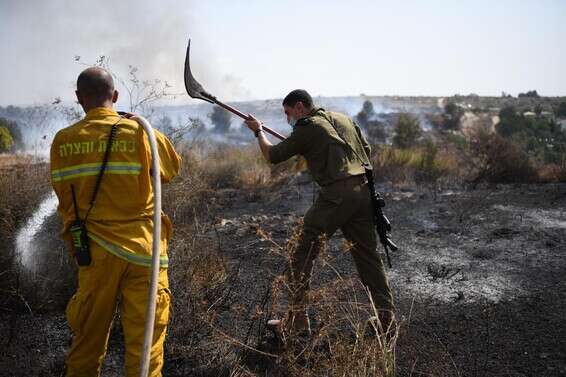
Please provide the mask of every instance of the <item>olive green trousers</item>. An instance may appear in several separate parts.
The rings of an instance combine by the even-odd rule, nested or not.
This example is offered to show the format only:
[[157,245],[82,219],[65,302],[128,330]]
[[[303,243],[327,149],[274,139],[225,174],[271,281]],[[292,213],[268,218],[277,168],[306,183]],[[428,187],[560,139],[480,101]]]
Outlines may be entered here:
[[377,237],[373,220],[372,206],[368,187],[363,176],[356,176],[336,182],[322,188],[315,202],[305,215],[302,234],[292,259],[291,280],[292,296],[291,303],[298,311],[306,306],[306,294],[308,290],[314,261],[319,253],[321,235],[326,235],[329,239],[339,228],[347,240],[353,244],[351,252],[362,284],[368,288],[377,309],[394,311],[393,299],[382,261],[376,249],[377,245]]

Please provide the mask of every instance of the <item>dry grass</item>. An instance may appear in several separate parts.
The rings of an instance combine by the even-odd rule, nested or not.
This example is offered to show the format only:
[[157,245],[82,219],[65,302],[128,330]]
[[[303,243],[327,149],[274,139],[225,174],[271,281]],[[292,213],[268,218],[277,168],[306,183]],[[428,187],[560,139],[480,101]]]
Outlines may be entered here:
[[[337,272],[335,282],[311,290],[311,309],[319,325],[313,338],[284,337],[281,342],[269,336],[266,326],[267,320],[285,313],[289,287],[285,272],[271,276],[271,283],[263,297],[252,297],[250,302],[236,298],[243,293],[234,291],[243,289],[239,266],[230,266],[214,229],[210,227],[211,216],[231,189],[245,188],[250,191],[287,178],[283,172],[294,168],[291,164],[273,169],[263,162],[256,148],[239,150],[232,147],[207,151],[195,149],[183,152],[184,166],[180,176],[166,188],[165,200],[176,227],[174,239],[170,249],[171,266],[169,274],[174,298],[174,313],[167,345],[169,371],[172,375],[287,376],[353,375],[358,376],[394,376],[396,335],[386,339],[368,327],[367,320],[375,311],[357,280],[343,278]],[[258,229],[258,239],[270,242],[272,256],[289,262],[299,236],[298,227],[284,244],[278,244],[266,233]],[[318,271],[332,270],[332,261],[329,253],[323,252],[318,262]]]
[[261,196],[265,188],[278,186],[288,181],[291,174],[304,169],[303,165],[295,160],[272,166],[265,161],[255,146],[239,148],[234,146],[220,145],[213,146],[201,145],[194,145],[189,148],[180,149],[183,160],[182,169],[175,181],[165,187],[164,200],[165,211],[170,215],[176,226],[180,225],[193,224],[202,212],[210,213],[221,209],[230,198],[230,191],[244,189],[250,197]]
[[[309,310],[316,323],[312,337],[297,338],[294,334],[283,332],[281,353],[277,355],[286,375],[295,376],[395,376],[395,350],[398,332],[397,327],[383,331],[380,324],[370,324],[367,320],[371,317],[378,317],[378,312],[367,291],[358,280],[342,276],[334,266],[334,256],[330,253],[327,240],[323,237],[320,241],[321,249],[315,265],[313,279],[319,274],[329,271],[334,275],[333,279],[319,287],[313,287],[309,293]],[[288,280],[279,275],[272,282],[272,310],[282,316],[286,310],[284,297],[291,294]],[[299,222],[286,244],[281,246],[274,243],[273,252],[284,256],[289,264],[299,239],[301,222]],[[341,252],[348,253],[352,245],[345,244]],[[264,232],[261,236],[270,239]]]
[[256,188],[269,185],[286,175],[281,166],[274,167],[267,163],[259,152],[257,146],[240,147],[222,144],[213,146],[194,146],[183,151],[184,172],[193,177],[197,177],[210,189]]
[[0,218],[2,222],[0,225],[0,236],[6,241],[10,240],[18,226],[26,219],[30,216],[37,204],[50,190],[48,171],[48,165],[45,163],[34,163],[34,159],[28,156],[4,155],[0,157]]
[[548,182],[546,183],[555,182],[566,182],[566,156],[564,156],[560,164],[550,164],[541,166],[537,169],[539,178],[541,182]]
[[[285,314],[289,287],[285,272],[273,276],[268,290],[258,304],[247,305],[233,298],[233,289],[242,289],[238,267],[228,268],[226,260],[221,256],[220,247],[208,228],[193,223],[187,231],[177,235],[175,243],[171,247],[170,279],[175,297],[175,311],[167,344],[170,373],[174,375],[279,376],[395,376],[395,347],[398,329],[393,329],[387,337],[367,323],[367,319],[378,314],[357,279],[345,279],[332,266],[333,259],[324,244],[315,270],[319,272],[330,270],[336,272],[334,281],[314,289],[310,293],[310,310],[316,319],[316,329],[312,337],[299,337],[286,333],[280,338],[271,337],[266,327],[267,320]],[[271,254],[289,261],[298,239],[300,223],[287,241],[281,245],[274,241],[269,234],[258,229],[258,237],[272,245]]]
[[378,148],[372,158],[372,161],[377,180],[383,182],[388,182],[396,186],[410,186],[416,184],[435,184],[440,180],[450,178],[461,177],[461,172],[459,165],[459,160],[455,152],[448,149],[439,149],[435,144],[428,144],[423,147],[418,147],[407,149],[399,149],[394,147],[386,146]]
[[[254,299],[248,304],[236,298],[248,288],[242,283],[238,266],[228,266],[215,232],[209,225],[215,206],[222,206],[219,189],[244,187],[251,190],[266,186],[270,182],[287,179],[281,170],[273,170],[262,161],[255,148],[240,150],[233,148],[225,148],[206,153],[202,150],[195,149],[183,152],[184,164],[182,175],[166,188],[165,202],[175,223],[176,231],[170,250],[171,266],[169,271],[172,290],[174,294],[174,313],[167,345],[169,372],[174,375],[200,375],[253,376],[260,375],[287,376],[353,375],[360,376],[394,376],[394,346],[396,336],[386,339],[371,331],[365,322],[374,311],[358,281],[337,276],[338,283],[321,286],[311,292],[312,308],[320,325],[315,335],[310,338],[283,337],[282,343],[270,337],[265,325],[268,319],[285,313],[289,287],[285,272],[272,276],[272,281],[260,304]],[[271,255],[289,262],[300,233],[296,230],[285,244],[279,245],[267,234],[258,229],[258,238],[271,243]],[[333,268],[327,252],[318,260],[320,270]],[[247,323],[246,328],[239,328],[234,323]]]
[[545,164],[526,153],[525,149],[521,145],[497,135],[481,129],[473,133],[464,142],[457,145],[445,138],[435,143],[429,140],[422,145],[404,149],[387,146],[376,148],[372,160],[377,181],[386,182],[398,187],[417,186],[429,186],[435,190],[440,186],[457,186],[466,183],[517,183],[562,182],[566,181],[566,155],[560,164]]
[[476,183],[484,181],[492,183],[533,183],[539,181],[539,176],[533,159],[517,144],[496,134],[490,134],[480,129],[470,140],[468,152],[468,161],[470,169],[470,180]]
[[5,169],[11,170],[19,166],[24,166],[29,165],[33,163],[35,159],[31,156],[27,155],[11,154],[0,153],[0,170],[7,170]]

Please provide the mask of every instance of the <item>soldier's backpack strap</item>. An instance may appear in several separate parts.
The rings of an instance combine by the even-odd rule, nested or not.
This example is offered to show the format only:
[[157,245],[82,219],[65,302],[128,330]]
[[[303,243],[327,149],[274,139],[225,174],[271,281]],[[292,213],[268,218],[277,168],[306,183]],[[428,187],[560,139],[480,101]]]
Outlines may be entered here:
[[[369,164],[370,158],[367,154],[366,154],[364,149],[364,155],[366,155],[367,163],[364,160],[359,154],[346,140],[342,135],[336,126],[334,118],[329,115],[325,113],[322,114],[322,115],[324,119],[328,121],[335,131],[339,138],[353,153],[357,158],[361,164],[361,166],[367,169],[372,169],[370,162]],[[358,140],[360,143],[361,144],[361,140]]]

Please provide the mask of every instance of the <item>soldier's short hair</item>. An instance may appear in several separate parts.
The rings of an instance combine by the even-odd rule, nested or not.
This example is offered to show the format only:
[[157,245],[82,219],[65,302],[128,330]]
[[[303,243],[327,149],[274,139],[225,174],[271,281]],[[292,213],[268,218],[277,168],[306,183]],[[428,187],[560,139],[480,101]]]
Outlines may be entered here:
[[77,80],[77,90],[78,92],[98,100],[104,100],[112,98],[115,88],[112,76],[108,71],[99,67],[90,67],[81,72]]
[[295,106],[297,102],[302,102],[305,107],[309,109],[313,107],[313,101],[311,96],[306,90],[302,89],[295,89],[288,94],[284,99],[282,104],[285,106],[291,107]]

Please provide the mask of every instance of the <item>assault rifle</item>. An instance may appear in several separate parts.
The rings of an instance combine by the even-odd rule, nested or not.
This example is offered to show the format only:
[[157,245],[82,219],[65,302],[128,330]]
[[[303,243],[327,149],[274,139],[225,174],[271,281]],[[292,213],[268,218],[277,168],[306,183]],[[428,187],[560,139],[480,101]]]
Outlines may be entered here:
[[388,235],[391,230],[391,226],[390,222],[383,212],[382,208],[385,207],[385,201],[376,190],[373,177],[373,170],[365,165],[365,174],[367,181],[373,208],[374,222],[379,239],[385,250],[389,268],[392,267],[389,250],[395,251],[399,249],[391,240]]

